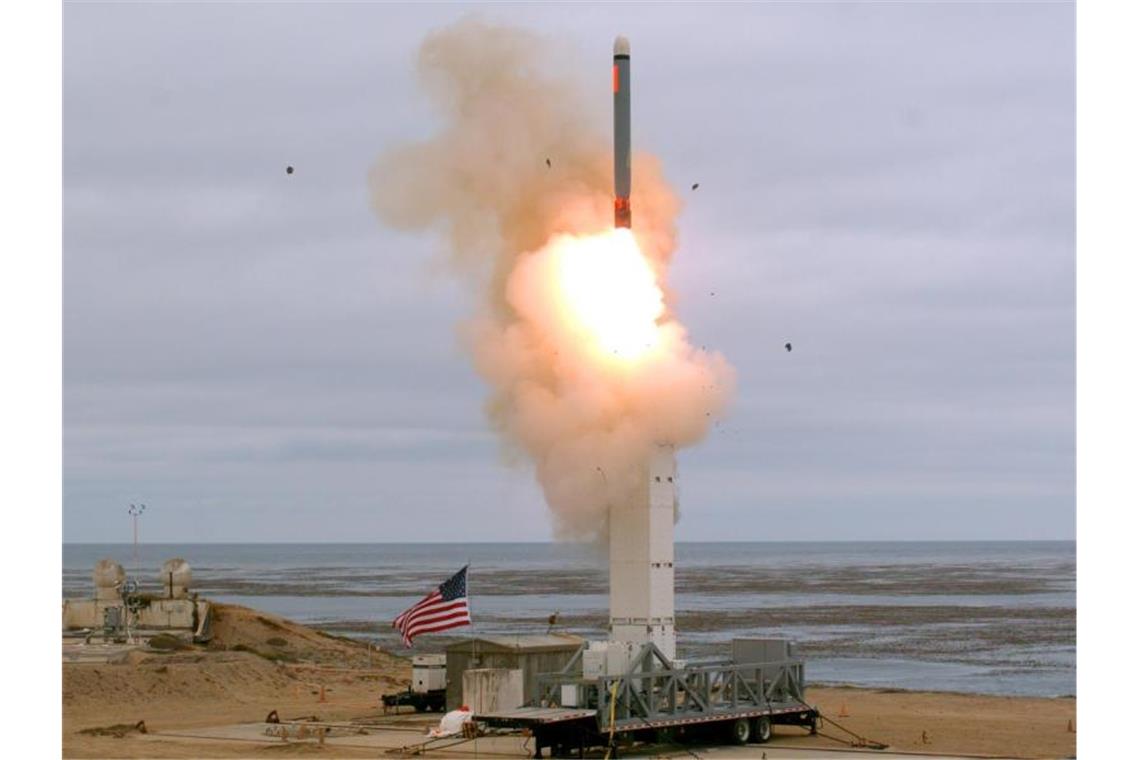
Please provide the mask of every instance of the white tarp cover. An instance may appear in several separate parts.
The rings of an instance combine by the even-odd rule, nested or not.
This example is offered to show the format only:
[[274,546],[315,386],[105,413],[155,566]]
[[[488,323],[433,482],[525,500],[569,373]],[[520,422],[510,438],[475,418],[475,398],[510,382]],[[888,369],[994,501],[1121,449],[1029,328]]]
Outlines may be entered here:
[[459,734],[462,730],[462,725],[471,719],[473,714],[471,710],[464,706],[459,709],[446,713],[441,719],[438,727],[429,730],[428,735],[434,738],[439,738]]

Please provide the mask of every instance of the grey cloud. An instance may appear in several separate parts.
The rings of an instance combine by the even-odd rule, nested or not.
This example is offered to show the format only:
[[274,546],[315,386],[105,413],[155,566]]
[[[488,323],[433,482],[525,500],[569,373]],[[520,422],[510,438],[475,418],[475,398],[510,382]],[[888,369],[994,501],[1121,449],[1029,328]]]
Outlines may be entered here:
[[371,540],[440,539],[542,539],[550,534],[544,507],[526,469],[508,468],[480,413],[484,394],[460,346],[455,326],[471,309],[460,288],[439,274],[437,241],[383,229],[368,210],[366,176],[375,157],[392,142],[429,134],[435,120],[413,76],[413,55],[423,34],[473,11],[550,35],[552,58],[581,68],[585,86],[599,85],[597,115],[608,119],[608,48],[615,33],[630,35],[635,52],[635,147],[657,152],[684,193],[681,244],[668,285],[696,344],[722,350],[739,370],[740,391],[731,417],[700,446],[684,453],[681,538],[1062,538],[1074,535],[1074,6],[1054,4],[794,4],[513,6],[256,4],[70,4],[65,7],[64,107],[65,540],[121,540],[127,502],[149,501],[146,533],[153,540]]

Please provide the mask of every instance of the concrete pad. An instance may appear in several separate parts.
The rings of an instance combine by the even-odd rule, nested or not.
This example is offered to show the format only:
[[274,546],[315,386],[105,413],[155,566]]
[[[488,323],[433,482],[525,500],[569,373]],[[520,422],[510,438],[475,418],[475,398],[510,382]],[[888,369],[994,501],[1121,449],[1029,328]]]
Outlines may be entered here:
[[[365,724],[284,722],[277,725],[260,722],[162,731],[138,736],[139,740],[202,742],[248,742],[256,744],[319,744],[315,728],[324,727],[328,730],[324,743],[331,747],[373,749],[400,756],[391,750],[407,749],[409,755],[430,739],[419,728],[406,722],[390,726]],[[705,758],[723,758],[727,760],[808,760],[815,758],[822,760],[868,760],[872,757],[882,760],[904,760],[935,755],[841,748],[829,749],[789,746],[776,739],[774,743],[739,746],[648,746],[622,751],[622,757],[647,757],[676,759]],[[431,741],[424,752],[417,753],[425,756],[454,757],[490,756],[529,757],[534,749],[530,739],[516,735],[489,735],[469,742],[453,737]],[[945,755],[936,755],[947,760],[969,760]],[[602,757],[604,753],[596,750],[587,757]]]
[[126,661],[128,654],[132,651],[145,649],[144,645],[134,644],[116,644],[94,643],[85,644],[81,639],[77,641],[64,641],[62,647],[62,658],[64,662],[118,663]]

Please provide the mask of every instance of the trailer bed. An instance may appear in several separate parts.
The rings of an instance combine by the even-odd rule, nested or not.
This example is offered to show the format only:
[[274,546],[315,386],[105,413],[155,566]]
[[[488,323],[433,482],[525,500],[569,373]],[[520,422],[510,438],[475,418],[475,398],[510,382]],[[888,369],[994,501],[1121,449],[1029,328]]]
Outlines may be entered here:
[[587,747],[604,746],[615,754],[619,743],[660,740],[661,736],[721,733],[725,739],[737,744],[768,741],[772,725],[798,725],[814,733],[818,724],[818,711],[804,702],[803,660],[791,656],[785,641],[776,653],[741,646],[732,659],[674,665],[653,643],[645,643],[620,673],[586,674],[583,662],[585,644],[560,672],[538,675],[539,695],[526,707],[474,715],[476,720],[494,727],[519,730],[534,736],[534,757],[539,758],[547,747],[556,757],[575,750],[581,755]]
[[502,727],[526,727],[587,719],[596,720],[596,710],[554,707],[522,707],[518,709],[475,715],[475,720]]
[[[798,703],[791,705],[760,707],[752,706],[736,708],[724,708],[711,713],[695,713],[672,715],[655,718],[636,717],[616,720],[612,730],[617,733],[655,728],[660,728],[730,721],[742,718],[770,717],[800,714],[805,722],[815,715],[815,709]],[[609,730],[608,725],[604,725],[602,729]]]

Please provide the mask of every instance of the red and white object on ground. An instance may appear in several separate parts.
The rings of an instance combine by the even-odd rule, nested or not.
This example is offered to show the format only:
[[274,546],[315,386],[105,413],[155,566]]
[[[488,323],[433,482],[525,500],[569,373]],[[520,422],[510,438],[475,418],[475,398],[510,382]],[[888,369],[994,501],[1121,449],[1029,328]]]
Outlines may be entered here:
[[473,713],[468,706],[464,705],[458,709],[447,713],[441,718],[439,726],[429,730],[428,735],[432,738],[440,738],[457,735],[462,732],[464,724],[472,719]]

